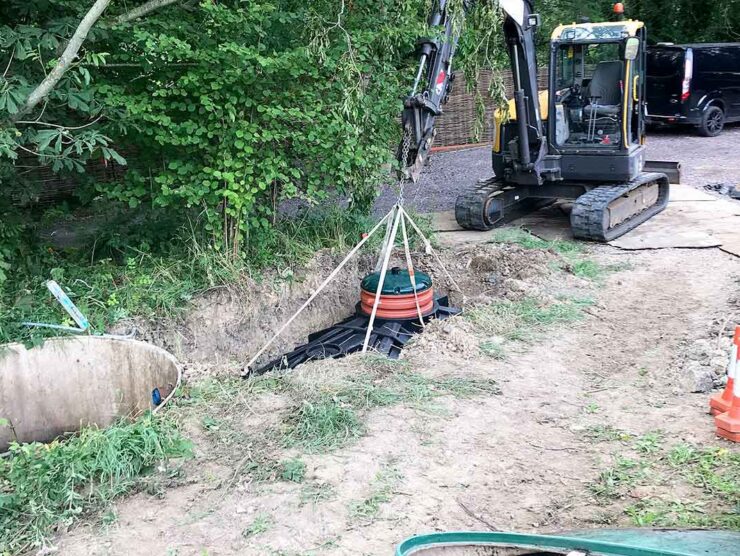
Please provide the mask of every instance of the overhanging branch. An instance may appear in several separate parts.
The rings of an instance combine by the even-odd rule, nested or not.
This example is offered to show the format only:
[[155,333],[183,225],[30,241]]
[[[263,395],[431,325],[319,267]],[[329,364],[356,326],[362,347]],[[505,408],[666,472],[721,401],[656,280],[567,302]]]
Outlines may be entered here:
[[118,24],[128,23],[145,15],[152,11],[180,1],[181,0],[149,0],[149,1],[140,6],[129,11],[117,17],[115,21]]
[[51,92],[74,61],[90,30],[110,4],[111,0],[97,0],[83,18],[55,66],[41,83],[32,91],[16,117],[17,119],[30,112]]

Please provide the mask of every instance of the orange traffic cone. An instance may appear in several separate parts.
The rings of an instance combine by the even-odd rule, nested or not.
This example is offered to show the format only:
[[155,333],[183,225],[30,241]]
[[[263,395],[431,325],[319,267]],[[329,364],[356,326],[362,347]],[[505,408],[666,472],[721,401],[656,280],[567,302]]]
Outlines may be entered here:
[[736,363],[735,374],[735,380],[733,386],[733,395],[730,408],[727,412],[715,416],[716,434],[721,437],[734,442],[740,442],[740,378],[737,374],[737,365]]
[[732,401],[733,385],[735,380],[737,367],[739,366],[738,361],[740,358],[740,326],[736,326],[733,342],[731,350],[731,355],[727,373],[728,378],[726,386],[723,391],[712,396],[709,402],[710,414],[714,416],[729,411]]
[[734,442],[740,442],[740,381],[735,382],[735,390],[732,403],[730,410],[715,417],[716,434],[721,437]]

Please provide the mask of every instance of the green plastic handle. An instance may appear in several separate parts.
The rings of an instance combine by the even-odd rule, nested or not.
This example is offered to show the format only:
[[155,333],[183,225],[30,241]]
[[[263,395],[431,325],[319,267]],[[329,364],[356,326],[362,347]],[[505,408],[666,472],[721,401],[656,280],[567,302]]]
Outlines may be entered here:
[[560,550],[569,551],[576,550],[592,554],[597,554],[607,556],[695,556],[690,553],[638,547],[615,543],[570,537],[499,532],[466,532],[462,531],[420,535],[406,539],[396,548],[396,556],[407,556],[423,550],[448,546],[496,546],[522,548],[538,550]]

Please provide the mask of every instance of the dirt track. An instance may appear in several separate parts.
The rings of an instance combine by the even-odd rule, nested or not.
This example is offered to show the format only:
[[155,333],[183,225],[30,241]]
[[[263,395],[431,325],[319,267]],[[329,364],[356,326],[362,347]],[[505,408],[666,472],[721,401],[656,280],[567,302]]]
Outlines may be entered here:
[[[344,449],[326,454],[302,455],[307,467],[304,485],[284,481],[258,482],[237,475],[225,454],[228,446],[210,441],[194,429],[198,459],[183,466],[184,476],[158,498],[142,492],[116,505],[114,525],[103,527],[93,521],[60,539],[60,553],[72,555],[109,554],[390,554],[395,543],[410,535],[429,531],[490,528],[552,531],[572,528],[629,524],[622,508],[644,495],[636,488],[625,498],[598,501],[588,487],[617,455],[628,455],[635,449],[619,439],[598,443],[585,433],[601,426],[617,427],[634,437],[658,431],[670,446],[683,441],[700,446],[719,445],[705,411],[706,395],[692,394],[682,365],[687,351],[698,338],[719,346],[721,327],[740,313],[737,294],[740,260],[715,250],[670,250],[630,253],[597,245],[589,255],[602,265],[619,265],[620,270],[595,283],[559,275],[535,285],[543,295],[566,292],[595,299],[582,321],[553,327],[540,341],[511,353],[505,362],[487,358],[474,349],[463,355],[455,347],[466,343],[467,328],[434,331],[406,354],[414,371],[429,377],[451,374],[497,380],[502,394],[469,398],[441,397],[433,410],[403,404],[368,411],[367,434]],[[252,432],[276,417],[285,405],[272,393],[238,407],[243,431]],[[649,486],[651,497],[673,497],[688,493],[673,477]],[[371,519],[357,518],[352,509],[358,500],[372,500],[380,485],[384,489]],[[328,485],[333,496],[306,503],[302,494],[307,485]],[[236,445],[237,454],[248,454],[253,444]],[[293,448],[281,454],[284,458],[298,455]],[[320,365],[342,369],[341,361]],[[688,491],[698,501],[702,495]]]

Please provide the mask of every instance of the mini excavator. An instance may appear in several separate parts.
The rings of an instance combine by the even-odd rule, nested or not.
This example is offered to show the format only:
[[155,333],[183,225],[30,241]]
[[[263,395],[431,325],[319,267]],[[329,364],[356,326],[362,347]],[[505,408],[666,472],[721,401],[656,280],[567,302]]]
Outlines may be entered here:
[[[542,20],[534,11],[534,0],[498,0],[504,13],[503,32],[511,65],[514,91],[508,106],[495,110],[492,155],[493,177],[473,185],[458,196],[455,208],[456,221],[465,229],[488,230],[562,199],[573,201],[570,219],[574,237],[594,241],[610,241],[635,228],[667,207],[670,182],[679,182],[678,163],[645,161],[645,101],[646,31],[643,22],[623,19],[621,4],[615,5],[618,21],[559,25],[552,33],[549,52],[549,79],[547,91],[538,91],[535,34]],[[419,39],[420,62],[411,94],[404,101],[402,120],[404,137],[397,153],[402,167],[401,179],[417,181],[430,154],[436,132],[435,123],[449,97],[454,76],[452,66],[459,33],[448,10],[448,0],[435,0],[429,23],[438,37]],[[473,0],[463,3],[465,15],[473,8]]]

